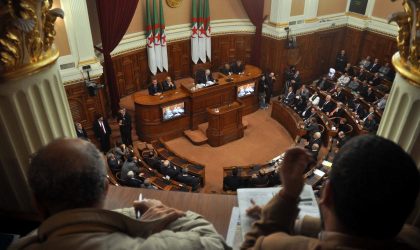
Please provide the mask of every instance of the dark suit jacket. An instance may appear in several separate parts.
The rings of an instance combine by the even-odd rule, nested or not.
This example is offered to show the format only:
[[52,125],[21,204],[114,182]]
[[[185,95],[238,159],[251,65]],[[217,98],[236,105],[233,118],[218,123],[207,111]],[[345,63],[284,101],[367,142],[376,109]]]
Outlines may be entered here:
[[369,132],[373,132],[377,129],[376,128],[377,123],[375,119],[369,120],[370,119],[366,119],[366,121],[364,122],[364,126]]
[[339,109],[333,114],[332,113],[332,117],[344,117],[345,115],[345,111],[341,108]]
[[343,73],[348,73],[349,76],[353,76],[354,75],[354,71],[353,67],[349,67],[348,69],[345,68]]
[[235,176],[229,175],[231,176],[225,176],[223,180],[223,188],[225,191],[228,190],[236,191],[238,188],[242,187],[243,183],[243,181],[241,177],[239,176]]
[[285,103],[290,105],[293,104],[293,103],[295,99],[295,94],[292,92],[291,92],[287,93],[287,94],[284,101]]
[[342,72],[344,69],[347,63],[347,58],[344,54],[344,56],[339,53],[336,58],[336,69]]
[[174,166],[166,167],[162,165],[160,168],[159,172],[163,175],[168,176],[171,178],[174,178],[180,174],[180,170],[179,168]]
[[326,101],[322,106],[322,109],[321,110],[325,113],[333,111],[335,108],[335,104],[331,101],[327,103]]
[[321,79],[317,81],[316,85],[322,90],[326,91],[331,89],[332,85],[328,80],[325,80],[325,81],[322,79]]
[[120,125],[120,129],[126,132],[131,132],[132,125],[131,116],[127,113],[123,116],[119,113],[118,112],[117,121],[119,124],[121,120],[122,121],[122,125]]
[[374,73],[378,72],[381,66],[378,64],[374,64],[372,63],[368,68],[368,70],[373,73]]
[[306,109],[302,112],[302,118],[305,120],[309,118],[312,114],[311,107],[310,107]]
[[232,73],[232,69],[229,69],[229,70],[224,67],[223,67],[218,71],[221,73],[225,75],[229,75],[229,73]]
[[214,79],[211,73],[209,74],[211,75],[207,76],[204,74],[197,75],[197,83],[205,84],[206,83],[209,81],[215,82],[214,81]]
[[347,99],[345,94],[341,91],[340,92],[336,92],[336,94],[334,94],[335,99],[341,102],[346,103],[346,99]]
[[141,180],[134,178],[128,178],[128,179],[124,181],[124,183],[126,186],[133,187],[141,187],[143,183]]
[[172,82],[173,84],[173,86],[169,86],[169,84],[166,80],[162,82],[162,85],[163,91],[167,91],[171,90],[176,89],[176,86],[174,82]]
[[379,77],[375,78],[374,77],[371,81],[371,85],[373,86],[377,86],[381,84],[381,78]]
[[78,138],[86,140],[88,140],[88,137],[86,132],[84,128],[82,128],[82,131],[77,130],[77,127],[76,129],[76,133]]
[[244,64],[242,64],[238,66],[237,63],[233,63],[235,64],[231,65],[231,69],[234,74],[238,74],[244,71]]
[[198,178],[188,174],[184,174],[180,173],[182,174],[177,175],[174,179],[179,182],[180,182],[192,187],[193,190],[196,190],[198,187],[200,183],[199,179]]
[[97,138],[101,139],[99,140],[105,139],[110,136],[112,131],[107,121],[104,118],[103,122],[105,129],[105,133],[103,130],[100,125],[98,120],[95,120],[93,126],[93,130],[96,137]]
[[155,88],[153,84],[152,84],[148,87],[149,95],[155,95],[155,94],[160,92],[161,94],[163,91],[161,84],[160,85],[159,82]]

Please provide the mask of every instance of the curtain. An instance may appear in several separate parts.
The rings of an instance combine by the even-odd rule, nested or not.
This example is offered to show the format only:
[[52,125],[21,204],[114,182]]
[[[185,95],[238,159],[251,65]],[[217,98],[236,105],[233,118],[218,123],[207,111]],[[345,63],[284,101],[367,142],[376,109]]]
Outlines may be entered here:
[[264,21],[263,13],[264,9],[264,0],[242,0],[242,3],[251,21],[256,27],[256,34],[254,38],[254,42],[252,50],[251,59],[251,63],[258,66],[260,65],[261,49],[262,29],[262,25]]
[[110,53],[112,52],[122,39],[127,30],[130,23],[133,17],[139,0],[96,0],[102,44],[102,52],[104,57],[105,75],[110,94],[111,104],[111,109],[114,115],[116,114],[119,108],[119,102],[120,98],[118,88],[115,79],[115,74],[112,59]]

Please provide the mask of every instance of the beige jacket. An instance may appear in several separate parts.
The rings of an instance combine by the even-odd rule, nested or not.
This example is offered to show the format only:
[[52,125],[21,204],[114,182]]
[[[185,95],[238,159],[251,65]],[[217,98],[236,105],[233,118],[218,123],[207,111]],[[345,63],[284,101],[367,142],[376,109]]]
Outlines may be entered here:
[[252,249],[277,250],[286,249],[301,250],[315,249],[319,250],[324,249],[343,249],[347,250],[362,249],[420,249],[420,230],[411,226],[405,225],[396,239],[388,241],[381,241],[358,238],[353,236],[335,232],[331,232],[321,231],[321,223],[319,219],[305,217],[300,229],[299,235],[291,235],[295,228],[295,221],[299,210],[297,206],[297,201],[293,201],[286,199],[277,194],[263,209],[261,219],[254,223],[251,231],[246,235],[245,240],[240,249]]
[[43,222],[38,229],[14,243],[9,249],[53,249],[68,250],[89,249],[128,249],[132,250],[149,249],[157,250],[160,249],[181,249],[185,250],[206,249],[230,249],[224,242],[224,239],[219,235],[211,224],[198,214],[188,211],[185,216],[178,219],[165,228],[167,229],[156,233],[162,226],[162,220],[149,221],[145,222],[134,219],[135,217],[133,208],[120,210],[119,212],[97,209],[88,209],[77,209],[65,211],[52,216]]

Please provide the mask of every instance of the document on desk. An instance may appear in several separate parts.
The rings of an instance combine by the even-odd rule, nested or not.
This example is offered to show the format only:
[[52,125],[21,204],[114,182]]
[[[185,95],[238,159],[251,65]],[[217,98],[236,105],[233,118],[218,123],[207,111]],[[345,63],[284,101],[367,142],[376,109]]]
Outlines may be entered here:
[[[250,231],[254,219],[253,219],[246,215],[246,209],[252,205],[250,201],[252,198],[258,206],[263,206],[270,201],[272,197],[280,191],[282,187],[264,188],[253,188],[237,189],[237,195],[239,207],[240,223],[241,225],[242,237],[245,238],[246,233]],[[302,192],[300,196],[301,200],[298,206],[300,209],[300,211],[297,219],[300,219],[307,215],[320,218],[320,214],[318,206],[313,190],[311,186],[305,184]]]
[[227,245],[231,246],[233,250],[240,249],[240,245],[241,245],[243,241],[241,228],[240,224],[239,207],[233,207],[232,210],[229,226],[226,238],[226,241]]

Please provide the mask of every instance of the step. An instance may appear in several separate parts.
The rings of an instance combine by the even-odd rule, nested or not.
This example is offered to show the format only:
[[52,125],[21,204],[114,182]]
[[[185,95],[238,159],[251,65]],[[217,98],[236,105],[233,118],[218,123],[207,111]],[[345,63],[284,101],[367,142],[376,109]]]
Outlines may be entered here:
[[206,135],[199,129],[195,130],[186,130],[184,131],[184,135],[195,145],[202,145],[207,143],[208,139]]

